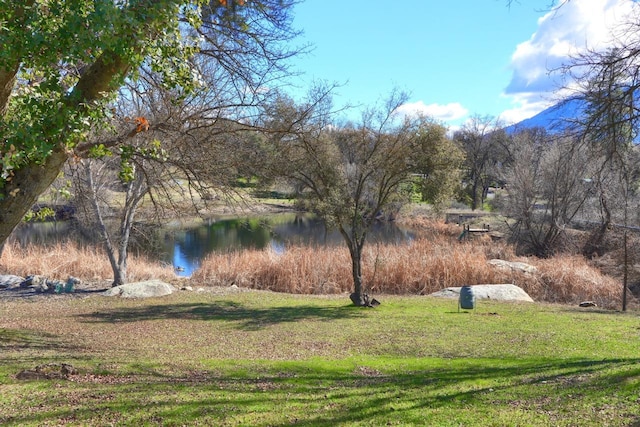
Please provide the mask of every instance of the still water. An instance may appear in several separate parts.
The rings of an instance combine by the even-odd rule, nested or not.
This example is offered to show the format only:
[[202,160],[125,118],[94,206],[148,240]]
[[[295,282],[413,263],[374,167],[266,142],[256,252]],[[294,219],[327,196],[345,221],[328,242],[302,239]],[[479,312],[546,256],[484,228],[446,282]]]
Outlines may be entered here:
[[[296,245],[319,246],[343,245],[344,241],[338,231],[328,229],[322,221],[309,215],[295,214],[277,214],[259,218],[241,218],[212,220],[196,228],[187,229],[167,234],[165,248],[167,254],[171,254],[170,258],[165,258],[181,271],[177,274],[190,275],[198,268],[201,260],[209,254],[216,252],[221,253],[249,248],[258,249],[269,248],[277,252],[284,252],[287,246]],[[366,239],[368,243],[384,242],[401,244],[413,239],[414,235],[411,231],[402,229],[393,223],[375,223],[375,225]]]
[[[269,248],[277,252],[284,252],[288,246],[294,245],[327,246],[344,244],[342,237],[337,231],[328,229],[322,221],[310,215],[290,213],[274,214],[262,217],[238,218],[213,218],[196,227],[179,229],[171,228],[156,230],[156,236],[147,235],[147,239],[138,239],[138,250],[157,260],[173,265],[179,275],[189,276],[199,268],[201,260],[211,253],[223,253],[251,248],[256,249]],[[17,230],[12,238],[23,244],[46,244],[67,239],[82,240],[82,237],[74,234],[72,224],[65,222],[25,224]],[[384,243],[406,243],[414,238],[413,232],[403,229],[392,223],[381,222],[375,224],[367,238],[367,244]],[[90,244],[85,239],[84,244]]]

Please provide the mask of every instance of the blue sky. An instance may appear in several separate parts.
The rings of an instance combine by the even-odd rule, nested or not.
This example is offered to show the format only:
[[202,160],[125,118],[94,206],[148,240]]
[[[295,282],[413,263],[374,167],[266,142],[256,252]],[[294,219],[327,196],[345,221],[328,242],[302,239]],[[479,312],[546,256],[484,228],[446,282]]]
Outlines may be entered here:
[[[558,79],[549,74],[549,70],[565,62],[570,55],[587,46],[598,48],[606,45],[610,39],[609,30],[629,16],[636,3],[632,0],[571,0],[556,10],[549,9],[550,0],[514,0],[509,8],[506,0],[454,0],[450,1],[418,0],[387,1],[377,0],[306,0],[295,6],[293,25],[304,33],[298,41],[313,45],[312,52],[296,59],[292,66],[305,73],[293,81],[301,88],[307,87],[314,79],[344,84],[335,91],[334,102],[339,106],[346,104],[370,106],[388,95],[394,87],[407,91],[411,96],[405,111],[421,111],[455,128],[473,115],[498,117],[507,124],[528,118],[552,104],[559,94]],[[349,117],[357,117],[357,108]]]

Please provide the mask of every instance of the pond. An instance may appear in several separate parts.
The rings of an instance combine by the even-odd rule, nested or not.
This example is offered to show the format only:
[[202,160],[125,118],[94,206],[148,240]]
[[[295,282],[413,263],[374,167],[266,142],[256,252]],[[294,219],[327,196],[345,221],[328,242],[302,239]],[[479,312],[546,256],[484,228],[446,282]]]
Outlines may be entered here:
[[[311,215],[295,213],[286,213],[255,217],[229,218],[212,218],[196,227],[178,229],[169,227],[156,230],[157,235],[141,243],[141,251],[153,259],[173,265],[179,275],[188,276],[198,269],[202,259],[213,252],[223,253],[247,249],[262,249],[269,248],[278,252],[285,252],[287,246],[296,245],[323,246],[344,245],[343,239],[337,230],[328,230],[323,221]],[[71,235],[73,240],[84,240],[73,231],[73,226],[70,222],[24,223],[11,237],[22,244],[45,244],[68,239]],[[367,238],[367,244],[384,243],[402,244],[412,240],[414,236],[413,232],[388,222],[375,223]]]
[[[327,229],[324,222],[310,215],[298,214],[274,214],[265,217],[253,218],[213,219],[198,227],[167,233],[165,240],[165,250],[169,257],[164,259],[180,270],[178,274],[190,276],[199,266],[200,261],[210,253],[235,251],[249,248],[258,249],[270,248],[277,252],[284,252],[287,246],[295,245],[316,246],[344,245],[343,239],[337,230]],[[414,239],[414,234],[409,230],[405,230],[392,223],[382,222],[375,224],[367,238],[367,243],[383,242],[400,244]]]

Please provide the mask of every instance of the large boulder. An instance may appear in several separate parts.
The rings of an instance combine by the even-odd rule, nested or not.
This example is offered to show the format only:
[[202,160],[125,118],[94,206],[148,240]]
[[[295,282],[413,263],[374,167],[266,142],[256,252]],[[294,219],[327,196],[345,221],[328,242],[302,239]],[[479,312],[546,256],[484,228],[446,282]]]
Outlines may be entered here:
[[[522,288],[512,284],[481,284],[471,286],[472,292],[476,299],[487,299],[503,301],[516,301],[535,302]],[[459,298],[461,287],[450,287],[434,293],[430,296],[450,298]]]
[[119,296],[122,298],[148,298],[165,296],[173,293],[177,289],[170,284],[155,279],[153,280],[130,283],[111,288],[104,292],[103,295],[108,296]]

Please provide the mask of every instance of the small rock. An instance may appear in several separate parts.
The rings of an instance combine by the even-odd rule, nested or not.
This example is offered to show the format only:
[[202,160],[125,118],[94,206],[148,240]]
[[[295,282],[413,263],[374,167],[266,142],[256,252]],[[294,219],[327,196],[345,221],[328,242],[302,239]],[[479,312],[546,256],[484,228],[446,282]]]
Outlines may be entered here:
[[190,286],[184,286],[180,288],[181,290],[186,291],[193,291],[193,288]]
[[597,307],[597,304],[593,301],[584,301],[580,303],[579,302],[579,307]]
[[22,283],[20,283],[20,288],[28,288],[30,287],[36,289],[36,291],[45,292],[48,290],[47,280],[46,276],[38,275],[31,275],[26,277]]

